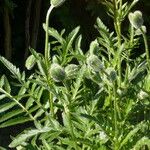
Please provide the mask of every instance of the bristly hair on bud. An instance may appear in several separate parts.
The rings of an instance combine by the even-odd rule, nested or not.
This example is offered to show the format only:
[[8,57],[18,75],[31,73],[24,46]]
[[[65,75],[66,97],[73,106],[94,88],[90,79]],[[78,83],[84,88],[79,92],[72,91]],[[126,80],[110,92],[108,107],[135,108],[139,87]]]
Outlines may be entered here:
[[30,55],[27,59],[25,63],[25,67],[29,70],[31,70],[34,66],[36,62],[36,57],[35,59],[34,55]]
[[64,3],[66,1],[64,0],[51,0],[51,5],[54,7],[58,7]]
[[94,72],[98,72],[102,70],[103,69],[103,65],[101,61],[96,55],[92,54],[87,58],[87,63],[88,67],[94,71]]
[[55,64],[52,64],[49,72],[54,81],[59,82],[61,82],[65,79],[66,75],[65,71],[64,71],[63,67],[58,64],[54,63]]
[[129,13],[128,17],[130,22],[133,27],[137,29],[142,27],[144,21],[143,20],[142,16],[142,12],[138,10],[133,13]]
[[76,76],[78,72],[79,68],[78,65],[72,64],[70,64],[66,66],[65,69],[66,74],[68,79],[72,79],[76,78]]

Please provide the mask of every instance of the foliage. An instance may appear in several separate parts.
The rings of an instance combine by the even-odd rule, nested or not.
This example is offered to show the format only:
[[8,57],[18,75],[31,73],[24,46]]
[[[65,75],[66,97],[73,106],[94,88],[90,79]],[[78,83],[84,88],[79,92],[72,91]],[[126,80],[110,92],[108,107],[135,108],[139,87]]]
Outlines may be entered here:
[[[90,44],[88,52],[84,54],[81,48],[81,43],[82,37],[79,33],[79,26],[70,32],[67,36],[64,29],[60,33],[55,29],[49,27],[49,18],[52,11],[57,5],[57,0],[55,5],[51,5],[46,16],[46,24],[42,24],[45,31],[45,55],[36,52],[34,49],[30,48],[31,53],[26,62],[27,69],[33,69],[35,72],[28,75],[15,66],[0,55],[0,60],[11,73],[10,81],[5,75],[1,76],[0,83],[0,128],[3,128],[27,122],[33,122],[35,126],[26,129],[15,137],[12,137],[12,141],[9,145],[9,148],[39,150],[63,150],[67,149],[84,150],[110,150],[143,149],[150,148],[149,130],[150,122],[148,114],[150,105],[149,101],[150,93],[150,72],[148,46],[147,41],[146,34],[142,29],[142,23],[137,29],[133,26],[129,24],[129,31],[127,35],[123,35],[121,25],[123,20],[125,20],[131,9],[138,1],[135,0],[130,4],[115,0],[113,2],[108,0],[104,3],[108,9],[107,13],[113,18],[114,24],[114,31],[112,31],[104,24],[100,18],[97,18],[95,27],[99,32],[99,36]],[[139,39],[142,34],[145,46],[145,53],[136,58],[132,59],[132,53],[135,49],[140,44]],[[49,43],[48,38],[53,38],[53,41]],[[136,30],[141,33],[136,36]],[[17,91],[11,91],[15,87]]]

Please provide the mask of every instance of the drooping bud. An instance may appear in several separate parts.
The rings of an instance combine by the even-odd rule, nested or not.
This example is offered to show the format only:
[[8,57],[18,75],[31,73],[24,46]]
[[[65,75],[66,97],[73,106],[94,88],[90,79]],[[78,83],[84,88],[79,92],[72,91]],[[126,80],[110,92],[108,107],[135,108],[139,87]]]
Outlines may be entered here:
[[54,63],[53,65],[52,63],[50,70],[50,74],[54,81],[59,82],[63,81],[65,79],[66,75],[65,71],[64,71],[63,67],[62,67],[58,64]]
[[[141,35],[143,31],[144,34],[146,34],[147,30],[146,31],[146,26],[141,26],[141,29],[137,29],[135,32],[135,35]],[[142,30],[142,31],[141,32],[141,30]]]
[[87,58],[87,64],[89,68],[96,72],[98,72],[102,70],[103,69],[103,65],[101,61],[96,55],[92,54]]
[[36,62],[36,57],[35,59],[34,55],[30,55],[27,59],[25,63],[25,67],[29,70],[31,70],[34,66]]
[[53,7],[58,7],[64,3],[66,1],[64,0],[51,0],[51,5],[53,5]]
[[137,29],[140,28],[141,28],[141,25],[142,27],[144,20],[143,22],[142,13],[141,11],[136,11],[133,13],[129,13],[128,17],[130,22],[133,27]]
[[65,67],[65,71],[68,79],[72,79],[76,78],[76,76],[78,72],[78,66],[74,64],[69,64],[69,65]]
[[107,68],[106,71],[108,75],[108,77],[107,78],[112,81],[115,81],[117,79],[117,75],[116,71],[112,68]]

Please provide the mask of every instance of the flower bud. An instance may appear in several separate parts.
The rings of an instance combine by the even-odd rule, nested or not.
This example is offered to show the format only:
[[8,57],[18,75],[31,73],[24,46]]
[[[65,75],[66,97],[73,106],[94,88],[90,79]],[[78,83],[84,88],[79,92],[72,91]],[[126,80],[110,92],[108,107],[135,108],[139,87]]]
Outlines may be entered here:
[[140,28],[142,27],[140,26],[142,26],[144,21],[143,20],[141,11],[136,11],[133,13],[129,13],[128,17],[130,22],[133,27],[137,29]]
[[52,63],[50,70],[50,74],[54,81],[59,82],[63,81],[65,79],[66,75],[66,74],[63,68],[58,64],[54,63],[53,65]]
[[36,57],[35,59],[34,55],[30,55],[27,59],[25,65],[28,70],[31,70],[34,66],[36,62]]
[[96,55],[92,54],[87,58],[87,64],[89,68],[96,72],[98,72],[103,69],[103,66],[101,61]]
[[72,79],[77,77],[76,76],[78,71],[78,66],[74,64],[69,64],[69,65],[65,67],[65,71],[68,79]]
[[108,77],[108,79],[112,81],[115,81],[117,79],[117,75],[116,71],[112,68],[107,68],[106,73],[107,71]]
[[51,0],[51,5],[53,5],[53,7],[58,7],[63,4],[64,1],[65,3],[65,0]]
[[[141,26],[141,29],[137,29],[135,32],[135,35],[141,35],[143,31],[144,34],[146,34],[147,30],[146,31],[146,26]],[[142,30],[142,31],[141,32],[141,30]]]

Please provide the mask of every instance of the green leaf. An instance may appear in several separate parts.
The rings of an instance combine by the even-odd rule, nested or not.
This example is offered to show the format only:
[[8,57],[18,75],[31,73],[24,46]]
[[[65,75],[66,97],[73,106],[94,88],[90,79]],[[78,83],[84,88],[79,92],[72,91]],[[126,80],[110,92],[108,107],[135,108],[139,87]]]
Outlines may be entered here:
[[76,27],[69,35],[66,40],[66,43],[62,45],[63,53],[63,60],[62,64],[64,64],[66,61],[66,57],[70,48],[71,48],[73,42],[76,36],[79,31],[80,27]]
[[15,66],[10,62],[6,59],[4,57],[0,56],[0,60],[5,66],[16,78],[20,80],[21,78],[21,74],[19,68],[18,68]]
[[1,94],[0,96],[0,100],[2,100],[6,97],[8,97],[4,94]]
[[145,137],[143,137],[139,140],[137,142],[134,146],[133,149],[136,150],[141,150],[142,146],[146,146],[147,144],[149,150],[150,148],[150,139],[149,138],[144,136]]
[[0,113],[4,112],[8,110],[16,105],[16,102],[10,102],[0,105]]
[[[48,34],[56,39],[59,43],[63,44],[64,40],[60,34],[59,35],[58,31],[53,28],[50,28],[49,26],[48,30]],[[43,24],[43,27],[46,32],[46,24]]]
[[120,145],[120,149],[126,144],[127,144],[128,141],[132,139],[131,138],[137,134],[137,133],[141,128],[144,124],[145,123],[141,123],[137,125],[134,129],[127,133],[126,137],[125,135]]
[[6,127],[15,125],[20,124],[31,121],[32,120],[28,117],[20,116],[22,117],[16,117],[18,118],[11,119],[1,124],[0,123],[0,128],[5,128]]
[[9,83],[5,75],[4,77],[4,87],[3,87],[6,92],[10,94],[11,90],[10,84]]
[[14,139],[10,144],[9,147],[12,148],[17,147],[15,146],[21,145],[21,143],[25,142],[25,141],[33,136],[43,133],[48,132],[53,128],[45,127],[41,129],[34,129],[26,131],[23,131],[25,132],[19,135],[15,138]]
[[24,112],[22,109],[16,109],[18,110],[13,110],[4,114],[0,117],[0,123],[5,121],[11,118],[20,114]]

